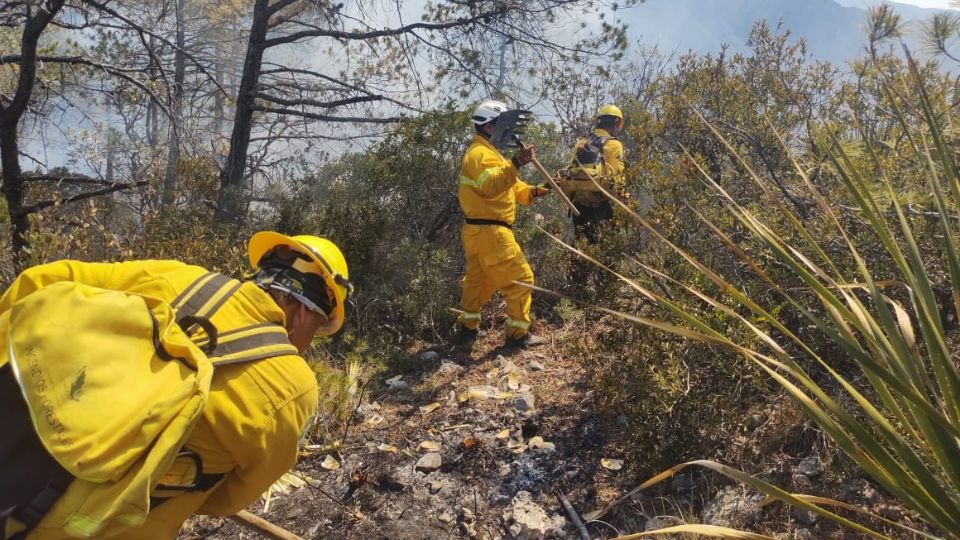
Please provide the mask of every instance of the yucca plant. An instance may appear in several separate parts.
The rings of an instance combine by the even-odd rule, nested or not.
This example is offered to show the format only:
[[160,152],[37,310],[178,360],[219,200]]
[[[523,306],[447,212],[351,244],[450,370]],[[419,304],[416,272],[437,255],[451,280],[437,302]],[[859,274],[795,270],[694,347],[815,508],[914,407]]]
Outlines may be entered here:
[[[654,477],[635,490],[644,489],[691,465],[706,467],[752,486],[774,499],[805,508],[859,532],[884,539],[879,524],[924,538],[960,538],[960,371],[952,354],[942,313],[960,311],[960,258],[956,246],[960,200],[960,181],[954,155],[945,137],[949,124],[946,104],[931,98],[908,52],[909,74],[899,95],[888,89],[889,103],[915,160],[920,164],[934,207],[927,214],[937,219],[939,237],[920,239],[937,245],[952,291],[952,306],[939,306],[932,277],[901,196],[883,172],[877,143],[864,133],[857,138],[868,168],[858,161],[837,134],[825,135],[820,146],[856,216],[841,216],[837,203],[793,160],[801,190],[842,244],[842,257],[809,232],[805,222],[772,183],[756,173],[718,129],[700,116],[775,208],[780,219],[777,226],[733,198],[689,153],[685,157],[698,169],[705,186],[714,193],[734,220],[752,236],[748,247],[730,238],[716,221],[695,209],[689,209],[773,294],[782,311],[748,294],[746,284],[731,281],[659,232],[624,204],[619,205],[714,286],[706,291],[677,281],[657,269],[644,265],[644,271],[727,316],[722,324],[743,325],[734,330],[645,286],[641,280],[615,274],[670,316],[671,322],[610,310],[606,312],[671,333],[733,350],[775,379],[835,444],[882,487],[925,520],[936,533],[919,532],[837,501],[789,493],[744,473],[713,462],[699,461],[679,465]],[[684,525],[628,537],[687,532],[736,538],[761,538],[765,536],[700,525]],[[880,245],[896,279],[877,280],[864,253]],[[772,264],[803,285],[788,288],[766,274]],[[800,315],[808,329],[801,330],[782,316],[787,312]],[[909,123],[903,100],[911,101],[920,122]],[[847,358],[843,369],[838,368],[837,349]],[[823,355],[828,345],[833,352],[829,359]],[[597,519],[604,510],[586,515]]]

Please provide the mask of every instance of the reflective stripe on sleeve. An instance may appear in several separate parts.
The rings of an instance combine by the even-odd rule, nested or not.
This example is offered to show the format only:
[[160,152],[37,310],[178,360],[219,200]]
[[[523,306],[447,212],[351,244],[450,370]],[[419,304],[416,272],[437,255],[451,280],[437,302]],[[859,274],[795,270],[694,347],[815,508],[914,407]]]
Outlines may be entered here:
[[460,184],[465,184],[475,188],[480,188],[485,182],[496,170],[496,168],[490,168],[483,171],[477,179],[473,179],[465,175],[461,175],[459,179]]

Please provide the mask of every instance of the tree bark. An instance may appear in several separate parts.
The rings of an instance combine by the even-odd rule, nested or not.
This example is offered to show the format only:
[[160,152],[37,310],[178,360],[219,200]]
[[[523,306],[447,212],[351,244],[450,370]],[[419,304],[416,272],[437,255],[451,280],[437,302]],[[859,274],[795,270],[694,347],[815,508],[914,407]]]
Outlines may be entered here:
[[19,271],[24,268],[25,262],[22,256],[27,243],[26,236],[29,230],[28,214],[22,211],[24,195],[24,183],[19,160],[18,137],[18,124],[28,106],[36,78],[38,42],[42,33],[64,4],[64,0],[47,0],[39,6],[38,12],[29,16],[24,26],[21,42],[21,59],[16,91],[12,99],[6,107],[0,106],[0,167],[2,167],[2,191],[7,203],[11,224],[11,243],[13,251],[15,268]]
[[246,170],[246,160],[250,139],[253,115],[255,111],[256,95],[260,77],[270,14],[268,0],[256,0],[241,81],[237,96],[237,102],[228,156],[220,176],[220,188],[215,216],[219,222],[239,222],[243,220],[245,205],[242,193],[243,181]]
[[[146,122],[146,136],[149,147],[152,151],[158,145],[158,137],[157,128],[159,121],[159,114],[157,105],[152,99],[147,101]],[[156,50],[156,38],[151,35],[148,42],[148,46],[151,52],[149,68],[150,81],[154,83],[158,80],[158,71],[162,68],[155,62],[155,56],[152,52]]]
[[186,66],[184,18],[184,0],[176,0],[175,10],[176,24],[176,46],[174,62],[174,75],[172,99],[170,106],[169,146],[168,155],[163,185],[161,203],[164,207],[174,204],[176,194],[176,188],[181,146],[180,144],[181,122],[183,118],[183,98]]

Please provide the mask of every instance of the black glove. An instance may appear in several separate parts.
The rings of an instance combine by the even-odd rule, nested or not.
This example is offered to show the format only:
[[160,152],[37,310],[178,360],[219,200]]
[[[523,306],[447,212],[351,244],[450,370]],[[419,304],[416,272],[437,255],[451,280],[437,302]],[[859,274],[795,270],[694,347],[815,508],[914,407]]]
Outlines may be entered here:
[[516,153],[511,159],[514,166],[518,169],[532,161],[534,157],[534,147],[531,145],[527,145]]

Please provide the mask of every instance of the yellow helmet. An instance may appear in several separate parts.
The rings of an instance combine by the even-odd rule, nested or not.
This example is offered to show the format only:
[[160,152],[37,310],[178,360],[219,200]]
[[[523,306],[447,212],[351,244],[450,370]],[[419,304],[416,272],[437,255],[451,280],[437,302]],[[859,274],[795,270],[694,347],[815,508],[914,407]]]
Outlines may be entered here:
[[326,286],[333,294],[335,301],[332,312],[327,314],[329,321],[317,331],[319,335],[332,335],[341,328],[345,319],[344,308],[345,301],[352,292],[353,287],[349,280],[349,273],[346,260],[339,248],[331,241],[325,238],[309,235],[287,236],[273,231],[261,231],[251,237],[248,247],[248,257],[252,267],[259,267],[262,258],[280,246],[285,246],[298,253],[303,254],[306,258],[296,259],[290,263],[291,267],[303,273],[315,274],[321,276]]
[[613,116],[620,119],[622,121],[624,118],[622,113],[620,109],[616,105],[610,104],[604,104],[599,108],[596,117],[607,116]]

